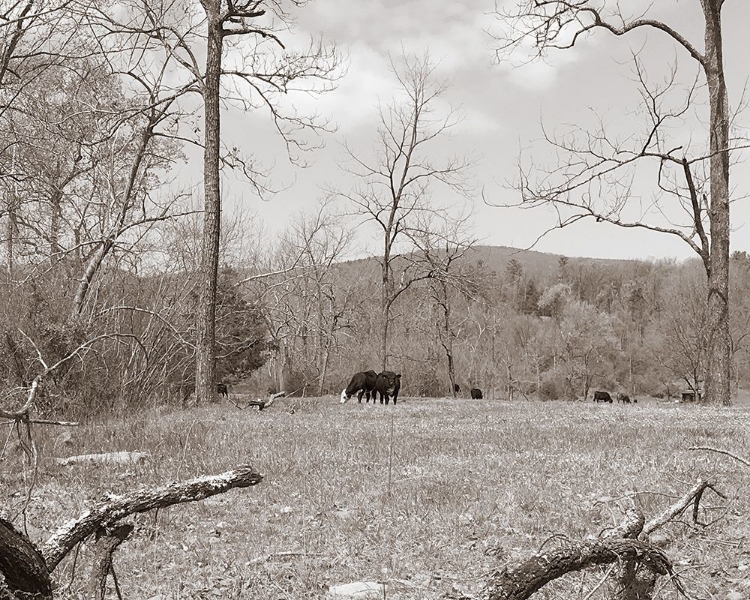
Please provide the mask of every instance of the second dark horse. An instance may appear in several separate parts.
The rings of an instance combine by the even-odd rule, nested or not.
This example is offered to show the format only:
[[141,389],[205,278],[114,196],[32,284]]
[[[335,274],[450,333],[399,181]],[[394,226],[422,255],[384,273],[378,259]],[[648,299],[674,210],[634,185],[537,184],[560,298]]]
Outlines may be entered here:
[[397,374],[391,371],[384,371],[378,374],[373,396],[373,403],[375,400],[375,395],[380,393],[380,404],[386,403],[386,406],[389,402],[389,398],[392,398],[394,405],[397,403],[397,399],[401,383],[401,374]]

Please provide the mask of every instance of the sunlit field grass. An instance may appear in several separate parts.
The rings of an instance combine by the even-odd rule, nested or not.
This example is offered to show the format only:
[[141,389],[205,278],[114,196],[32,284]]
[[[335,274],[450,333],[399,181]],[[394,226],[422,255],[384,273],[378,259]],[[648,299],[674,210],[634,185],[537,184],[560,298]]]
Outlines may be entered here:
[[[282,599],[322,598],[330,585],[361,580],[387,582],[389,599],[471,598],[478,595],[489,574],[507,562],[563,540],[596,536],[621,521],[624,509],[634,502],[648,518],[660,512],[700,477],[710,477],[728,497],[725,501],[707,491],[701,521],[715,521],[708,529],[694,529],[691,514],[659,531],[659,540],[694,598],[750,598],[750,469],[729,457],[687,448],[705,444],[750,457],[750,408],[714,409],[642,402],[634,406],[585,403],[510,403],[486,401],[406,399],[395,407],[349,403],[343,406],[330,397],[318,399],[279,399],[267,411],[241,410],[225,403],[188,411],[156,410],[126,418],[89,423],[73,430],[73,445],[62,445],[57,428],[38,433],[42,467],[28,515],[29,535],[38,543],[64,520],[77,516],[106,492],[121,493],[138,487],[218,473],[249,462],[266,476],[259,486],[136,517],[137,529],[115,554],[115,567],[121,589],[127,598],[231,598]],[[56,466],[51,457],[117,450],[149,451],[152,459],[137,465]],[[539,598],[585,598],[605,571],[569,575],[538,593]],[[15,456],[0,464],[1,503],[11,514],[21,505],[24,485]],[[82,586],[84,576],[69,557],[55,572],[60,597],[73,597]],[[666,582],[658,598],[677,598],[674,587]],[[605,587],[591,597],[606,598]],[[86,565],[86,547],[77,561]]]

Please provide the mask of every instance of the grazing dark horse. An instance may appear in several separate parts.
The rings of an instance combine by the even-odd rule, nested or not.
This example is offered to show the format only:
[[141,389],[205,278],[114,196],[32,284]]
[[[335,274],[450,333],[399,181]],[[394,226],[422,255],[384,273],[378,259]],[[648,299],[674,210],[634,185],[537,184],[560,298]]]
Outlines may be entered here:
[[397,374],[391,371],[384,371],[377,375],[377,379],[374,390],[373,403],[375,400],[375,395],[380,394],[380,404],[388,404],[391,397],[395,406],[397,399],[401,384],[401,374]]
[[480,388],[473,388],[470,390],[471,398],[474,399],[483,399],[483,394]]
[[617,398],[618,402],[629,404],[631,403],[631,398],[627,395],[622,393],[618,393]]
[[216,386],[217,392],[219,395],[225,398],[228,398],[228,386],[224,383],[218,383]]
[[375,371],[370,370],[365,372],[360,372],[353,375],[348,386],[342,391],[341,396],[340,403],[346,403],[354,394],[358,392],[358,402],[361,402],[363,395],[366,395],[366,402],[370,401],[371,395],[374,404],[375,400],[374,390],[378,376]]
[[612,399],[609,393],[605,391],[598,391],[597,389],[594,393],[593,401],[598,403],[600,402],[604,402],[613,403]]

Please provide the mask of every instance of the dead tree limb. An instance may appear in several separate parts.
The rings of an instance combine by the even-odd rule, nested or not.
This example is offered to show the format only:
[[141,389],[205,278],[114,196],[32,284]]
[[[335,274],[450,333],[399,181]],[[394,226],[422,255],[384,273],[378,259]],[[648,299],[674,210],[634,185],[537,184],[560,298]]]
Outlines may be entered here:
[[627,510],[625,518],[619,526],[606,532],[602,537],[606,539],[615,538],[621,538],[636,539],[643,529],[644,525],[645,519],[641,511],[634,507]]
[[701,479],[673,504],[668,507],[659,515],[650,520],[644,525],[642,534],[646,536],[681,514],[693,503],[694,509],[693,514],[697,519],[697,506],[705,490],[709,488],[722,497],[724,495],[717,491],[712,483],[706,480]]
[[508,565],[493,575],[482,596],[483,600],[525,600],[548,583],[570,572],[577,571],[588,567],[626,561],[636,562],[661,575],[673,574],[671,563],[666,555],[660,550],[640,541],[629,539],[606,539],[594,541],[576,543],[557,549],[540,553],[522,561]]
[[229,400],[235,407],[243,410],[249,407],[253,406],[257,406],[261,412],[264,408],[268,408],[272,405],[276,398],[286,396],[286,392],[282,391],[274,394],[270,394],[268,400],[251,400],[247,401],[243,404],[237,403],[230,397]]
[[106,585],[107,577],[112,568],[112,555],[119,545],[123,543],[127,537],[131,534],[134,528],[133,524],[122,524],[109,531],[103,530],[97,533],[98,538],[94,546],[94,558],[90,574],[88,588],[88,597],[92,600],[104,600],[106,591]]
[[175,482],[159,488],[146,489],[119,496],[112,496],[77,519],[67,523],[57,530],[47,541],[42,549],[42,553],[49,571],[53,571],[59,563],[74,546],[102,527],[112,527],[117,521],[132,514],[183,503],[202,500],[208,497],[226,492],[234,488],[242,488],[257,485],[264,477],[248,465],[218,475],[199,477],[186,482]]
[[19,593],[43,599],[52,598],[52,585],[47,566],[41,554],[24,534],[16,530],[11,523],[0,518],[0,571],[5,579],[5,585],[12,594]]
[[741,463],[746,466],[750,466],[750,461],[747,460],[726,450],[715,448],[707,446],[694,446],[687,449],[696,451],[699,450],[714,452],[728,456],[735,459]]
[[680,592],[684,594],[685,590],[673,570],[668,557],[659,549],[638,538],[646,538],[649,534],[681,514],[692,504],[694,517],[697,523],[697,507],[705,490],[710,489],[721,495],[709,481],[699,480],[692,488],[659,515],[646,523],[642,513],[635,508],[629,509],[623,521],[619,526],[604,533],[600,540],[570,543],[558,549],[542,551],[526,559],[510,563],[492,575],[481,596],[482,600],[525,600],[541,589],[546,584],[568,573],[599,565],[611,564],[620,566],[615,577],[618,598],[623,600],[646,599],[651,598],[658,575],[669,575]]

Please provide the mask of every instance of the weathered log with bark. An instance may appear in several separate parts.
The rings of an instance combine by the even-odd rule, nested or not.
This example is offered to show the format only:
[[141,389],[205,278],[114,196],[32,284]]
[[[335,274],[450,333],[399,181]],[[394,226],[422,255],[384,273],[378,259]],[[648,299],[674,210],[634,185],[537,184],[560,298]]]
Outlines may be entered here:
[[674,503],[657,516],[646,523],[642,514],[634,508],[627,511],[625,518],[619,526],[605,533],[600,540],[571,543],[560,548],[538,553],[532,557],[508,564],[491,576],[482,596],[484,600],[525,600],[550,582],[568,573],[597,565],[614,564],[622,565],[614,577],[617,590],[616,597],[622,600],[647,600],[652,597],[657,576],[669,575],[679,590],[684,592],[681,583],[672,570],[671,562],[664,553],[647,542],[647,536],[682,513],[690,504],[694,506],[693,517],[696,524],[698,505],[705,490],[710,489],[721,495],[709,481],[700,480]]
[[487,600],[525,600],[548,583],[570,572],[597,565],[609,564],[624,560],[638,561],[661,575],[671,573],[671,563],[663,552],[645,543],[630,539],[607,539],[585,542],[575,543],[556,549],[539,553],[525,560],[508,565],[493,575],[483,597]]
[[75,545],[95,532],[101,527],[112,527],[116,522],[129,515],[177,504],[202,500],[208,497],[226,492],[231,489],[248,487],[260,483],[263,477],[250,466],[243,466],[219,475],[201,477],[185,482],[174,482],[160,488],[141,490],[120,496],[111,496],[104,502],[83,515],[79,519],[65,524],[50,537],[42,549],[42,554],[50,571],[54,570],[61,560]]
[[18,531],[7,521],[0,518],[0,571],[5,579],[5,584],[11,593],[19,592],[31,596],[35,595],[44,598],[49,598],[52,594],[52,586],[48,568],[41,554],[24,534]]
[[[189,481],[172,483],[162,487],[140,490],[120,496],[109,496],[107,500],[75,520],[68,522],[48,539],[41,551],[37,550],[28,538],[6,521],[0,520],[0,572],[4,576],[7,589],[18,597],[34,597],[44,600],[52,597],[51,574],[63,558],[78,544],[94,533],[104,528],[126,536],[127,527],[116,529],[118,521],[132,514],[183,503],[197,501],[238,488],[253,486],[261,482],[264,477],[250,466],[242,466],[219,475],[199,477]],[[109,555],[120,542],[112,546],[114,539],[102,543],[102,552]],[[104,558],[100,568],[109,564]]]

